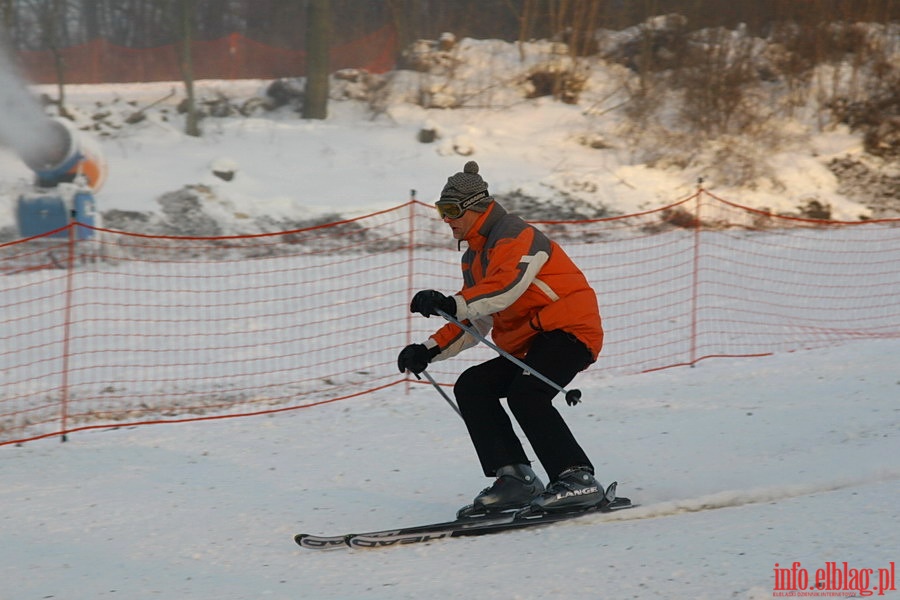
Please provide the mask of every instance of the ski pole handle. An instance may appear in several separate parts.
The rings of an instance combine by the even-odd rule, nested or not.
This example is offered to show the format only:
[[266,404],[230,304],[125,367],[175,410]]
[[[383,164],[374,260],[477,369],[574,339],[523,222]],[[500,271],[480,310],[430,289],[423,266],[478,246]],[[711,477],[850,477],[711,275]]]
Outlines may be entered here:
[[567,390],[542,374],[536,371],[521,360],[510,354],[493,343],[480,333],[476,328],[465,325],[461,321],[440,309],[436,307],[437,314],[445,319],[461,328],[463,331],[471,335],[497,352],[511,362],[563,394],[568,405],[573,406],[580,402],[582,394],[579,389],[575,389]]

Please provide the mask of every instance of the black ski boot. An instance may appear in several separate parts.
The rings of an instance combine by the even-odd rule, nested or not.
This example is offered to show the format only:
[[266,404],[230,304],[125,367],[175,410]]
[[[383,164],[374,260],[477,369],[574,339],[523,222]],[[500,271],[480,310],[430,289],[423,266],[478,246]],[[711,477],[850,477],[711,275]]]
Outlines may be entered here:
[[481,491],[475,498],[473,503],[462,508],[457,513],[457,518],[474,517],[520,509],[527,506],[539,494],[545,489],[543,485],[529,465],[521,464],[503,466],[496,471],[496,479],[491,486]]
[[[590,468],[586,467],[573,467],[560,474],[557,480],[548,485],[545,491],[531,501],[528,507],[528,512],[532,513],[543,512],[575,512],[601,505],[605,502],[612,502],[615,498],[615,487],[611,485],[608,491],[596,480]],[[612,498],[606,497],[612,494]]]

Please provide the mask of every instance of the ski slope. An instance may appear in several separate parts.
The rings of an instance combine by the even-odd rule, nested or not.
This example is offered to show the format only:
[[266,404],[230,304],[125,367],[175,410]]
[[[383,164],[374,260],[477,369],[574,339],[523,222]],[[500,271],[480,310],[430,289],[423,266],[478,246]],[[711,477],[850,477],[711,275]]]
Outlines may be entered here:
[[307,551],[293,544],[295,532],[337,533],[446,519],[485,484],[461,421],[430,386],[414,386],[408,395],[394,389],[338,403],[271,416],[76,434],[66,444],[48,440],[0,451],[2,526],[0,530],[0,598],[129,598],[240,599],[251,598],[382,599],[477,596],[486,599],[582,597],[586,598],[772,598],[775,566],[799,562],[814,572],[830,561],[878,571],[899,557],[900,525],[896,499],[900,493],[900,383],[895,366],[900,341],[858,342],[838,348],[740,360],[709,360],[696,367],[612,379],[592,378],[589,371],[576,378],[586,398],[578,407],[560,407],[595,462],[602,482],[618,479],[620,492],[641,503],[640,508],[539,529],[375,551]]

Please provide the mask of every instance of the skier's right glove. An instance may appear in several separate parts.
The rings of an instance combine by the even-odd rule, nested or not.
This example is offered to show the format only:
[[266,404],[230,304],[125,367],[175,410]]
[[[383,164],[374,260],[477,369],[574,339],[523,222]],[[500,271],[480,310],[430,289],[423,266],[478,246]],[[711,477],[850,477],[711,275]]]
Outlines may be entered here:
[[440,349],[436,346],[430,349],[423,344],[412,344],[407,346],[399,353],[397,362],[399,371],[402,373],[408,371],[416,375],[418,375],[425,370],[430,362],[436,355],[440,353]]

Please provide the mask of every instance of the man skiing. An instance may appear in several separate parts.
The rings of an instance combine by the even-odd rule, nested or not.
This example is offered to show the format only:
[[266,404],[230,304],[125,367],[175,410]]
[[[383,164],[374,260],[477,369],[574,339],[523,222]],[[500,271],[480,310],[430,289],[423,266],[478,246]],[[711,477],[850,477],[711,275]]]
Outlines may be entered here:
[[[596,295],[579,269],[559,246],[534,227],[508,212],[491,197],[474,161],[467,162],[463,171],[449,177],[436,206],[442,220],[450,226],[454,238],[469,245],[462,257],[463,288],[452,296],[433,290],[418,291],[411,300],[410,311],[427,317],[439,315],[438,310],[469,324],[485,336],[489,330],[496,346],[562,387],[597,359],[604,338]],[[604,499],[605,489],[595,478],[592,464],[551,401],[558,391],[502,355],[463,371],[454,387],[454,394],[484,472],[496,480],[457,514],[461,517],[523,509],[538,512],[570,511],[598,505]],[[407,345],[398,356],[398,370],[418,375],[433,361],[446,359],[477,343],[476,337],[449,321],[422,343]],[[503,397],[550,479],[546,489],[535,473],[500,401]]]

